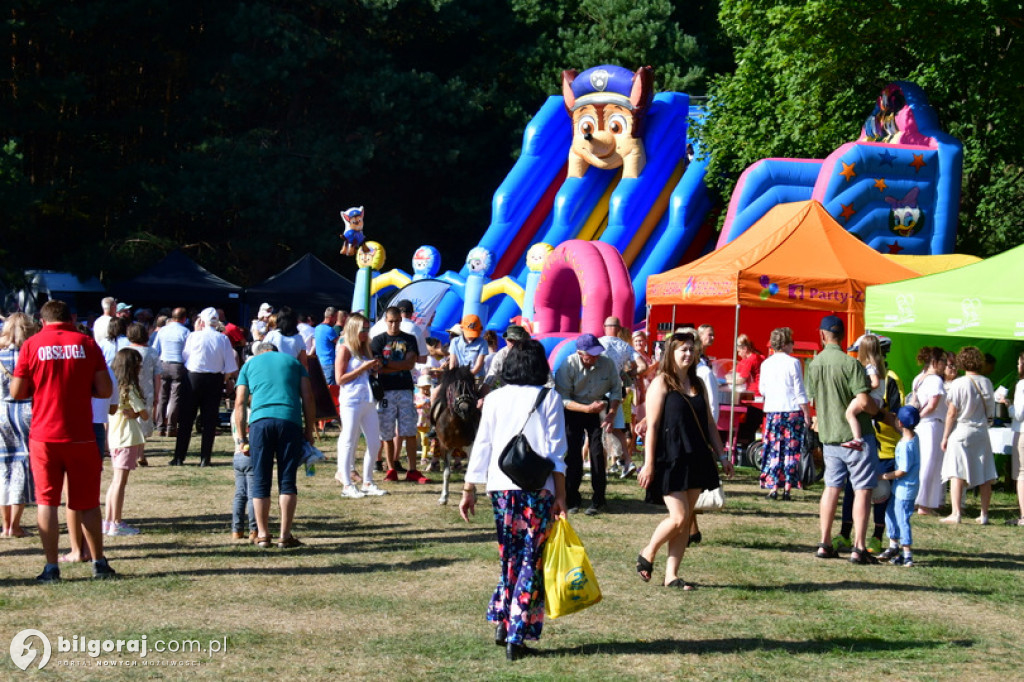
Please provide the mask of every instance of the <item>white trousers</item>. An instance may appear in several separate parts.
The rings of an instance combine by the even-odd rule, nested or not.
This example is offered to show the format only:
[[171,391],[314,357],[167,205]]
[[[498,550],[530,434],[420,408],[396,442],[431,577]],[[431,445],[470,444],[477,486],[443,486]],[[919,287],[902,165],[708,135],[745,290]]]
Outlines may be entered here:
[[363,486],[372,482],[372,475],[380,445],[378,415],[375,403],[368,401],[360,404],[351,405],[341,404],[339,410],[342,428],[337,444],[338,450],[338,471],[344,485],[352,485],[351,474],[360,430],[367,445],[363,466]]

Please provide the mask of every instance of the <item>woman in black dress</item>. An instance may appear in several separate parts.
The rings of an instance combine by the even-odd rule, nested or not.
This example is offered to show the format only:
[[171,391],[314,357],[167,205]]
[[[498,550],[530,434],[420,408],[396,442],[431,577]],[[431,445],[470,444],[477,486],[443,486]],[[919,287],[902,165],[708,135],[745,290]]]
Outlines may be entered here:
[[642,580],[650,581],[653,571],[653,561],[662,545],[669,545],[664,585],[686,590],[694,589],[693,585],[682,580],[678,574],[680,562],[687,546],[693,508],[701,491],[714,489],[720,485],[715,459],[717,455],[725,473],[731,476],[733,467],[723,453],[723,446],[709,409],[702,382],[696,375],[695,337],[689,333],[675,333],[667,339],[657,375],[647,391],[647,427],[644,465],[638,475],[639,484],[646,489],[648,502],[664,502],[670,514],[656,528],[648,544],[638,556],[636,568]]

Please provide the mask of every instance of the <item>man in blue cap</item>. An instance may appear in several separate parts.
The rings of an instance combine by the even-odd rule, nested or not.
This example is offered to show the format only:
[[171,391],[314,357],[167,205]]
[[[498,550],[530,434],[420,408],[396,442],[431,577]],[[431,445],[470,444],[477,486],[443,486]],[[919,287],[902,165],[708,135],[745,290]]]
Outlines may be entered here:
[[878,563],[866,549],[866,532],[870,514],[872,493],[877,483],[877,446],[870,418],[877,410],[877,405],[870,399],[865,411],[858,415],[865,438],[865,446],[861,451],[842,447],[853,435],[845,416],[847,407],[856,395],[869,393],[870,387],[863,366],[853,357],[844,353],[840,345],[844,336],[844,323],[836,315],[826,315],[819,325],[820,342],[823,349],[807,366],[806,377],[807,392],[816,409],[816,426],[822,445],[825,464],[825,489],[820,500],[820,543],[815,556],[822,558],[834,558],[839,555],[832,544],[832,528],[839,495],[849,478],[854,491],[853,521],[854,525],[854,541],[849,560],[857,564]]
[[604,348],[595,335],[587,333],[579,336],[576,341],[576,353],[568,357],[557,370],[555,377],[555,387],[562,399],[565,412],[567,450],[566,459],[566,501],[570,512],[578,511],[582,502],[580,490],[583,474],[582,452],[585,437],[589,442],[591,469],[592,503],[585,513],[594,516],[606,507],[606,465],[602,433],[611,430],[622,396],[622,388],[618,370],[614,362],[603,354]]

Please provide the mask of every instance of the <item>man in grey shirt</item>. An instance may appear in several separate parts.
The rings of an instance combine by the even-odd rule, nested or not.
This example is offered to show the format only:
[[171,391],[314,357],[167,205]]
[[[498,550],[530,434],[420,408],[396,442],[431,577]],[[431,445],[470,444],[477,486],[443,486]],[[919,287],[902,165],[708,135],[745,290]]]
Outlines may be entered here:
[[[555,386],[562,399],[565,413],[567,450],[566,459],[566,485],[567,505],[571,512],[578,510],[582,502],[580,491],[583,472],[582,450],[585,437],[589,442],[591,467],[592,503],[585,513],[594,516],[606,507],[606,466],[602,435],[611,429],[622,398],[622,388],[618,370],[613,361],[604,355],[604,348],[593,334],[582,334],[576,341],[576,352],[564,361],[555,374]],[[607,408],[606,416],[602,419],[601,412]]]

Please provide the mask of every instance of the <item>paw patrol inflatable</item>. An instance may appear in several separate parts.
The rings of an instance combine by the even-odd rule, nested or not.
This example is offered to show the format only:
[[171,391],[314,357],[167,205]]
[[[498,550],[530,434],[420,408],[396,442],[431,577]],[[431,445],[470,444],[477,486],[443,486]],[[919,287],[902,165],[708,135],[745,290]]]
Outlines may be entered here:
[[605,169],[623,168],[623,178],[636,178],[643,169],[646,159],[642,135],[643,119],[653,97],[653,70],[649,67],[642,67],[634,73],[622,67],[611,65],[603,65],[588,69],[580,74],[573,70],[563,71],[563,95],[565,106],[573,122],[573,137],[568,160],[568,177],[582,177],[588,166]]

